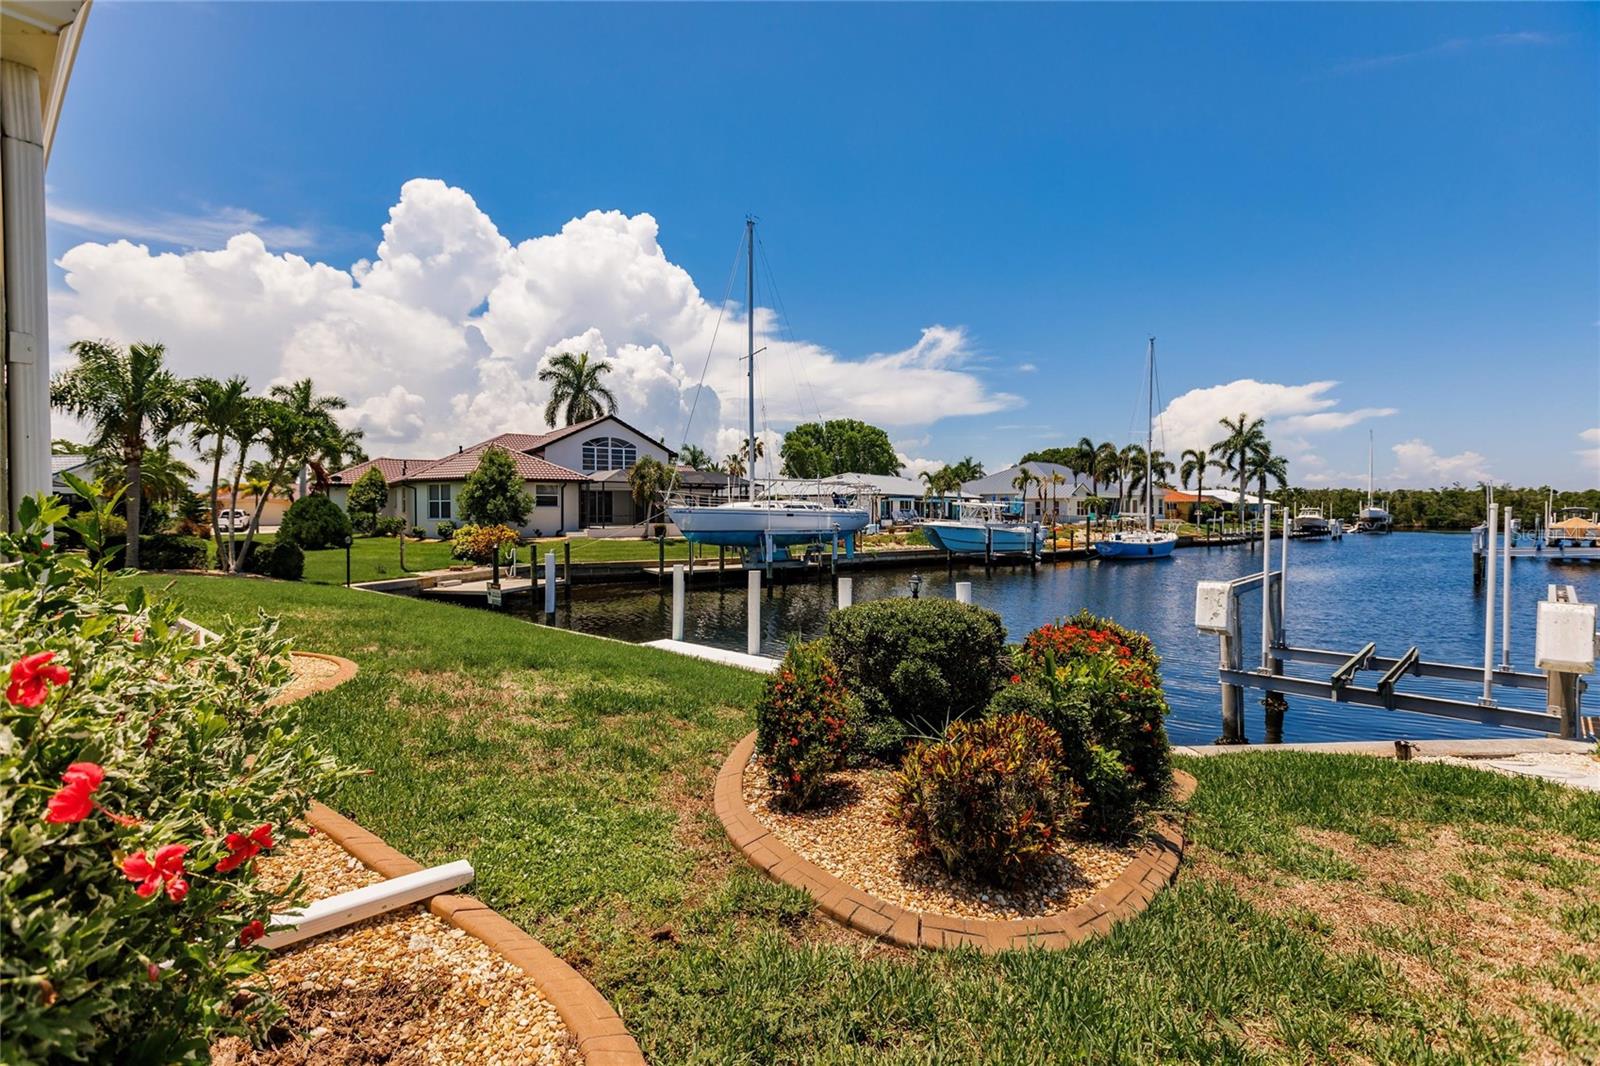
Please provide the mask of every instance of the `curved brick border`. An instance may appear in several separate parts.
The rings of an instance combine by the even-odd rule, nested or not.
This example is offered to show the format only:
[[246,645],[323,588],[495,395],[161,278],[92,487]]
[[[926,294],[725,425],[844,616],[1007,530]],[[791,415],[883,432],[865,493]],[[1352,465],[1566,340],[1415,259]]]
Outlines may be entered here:
[[[618,1014],[595,988],[573,968],[516,925],[473,897],[450,894],[434,896],[429,903],[431,913],[478,939],[527,973],[559,1014],[566,1029],[575,1037],[586,1066],[644,1066],[645,1058]],[[322,803],[313,802],[305,820],[370,868],[388,879],[423,870],[422,866]]]
[[[1109,930],[1117,922],[1140,912],[1175,876],[1185,842],[1180,825],[1172,819],[1159,816],[1145,845],[1119,877],[1082,904],[1063,913],[1032,919],[1002,920],[972,919],[913,911],[879,899],[810,862],[772,834],[749,809],[743,797],[743,773],[753,753],[756,734],[752,731],[736,745],[717,776],[714,809],[733,842],[750,862],[775,880],[807,891],[830,917],[860,932],[903,946],[937,948],[967,944],[987,953],[1030,946],[1067,947]],[[1181,803],[1194,793],[1195,779],[1180,770],[1175,773],[1174,798]]]
[[291,650],[291,657],[316,659],[332,663],[338,668],[333,675],[316,679],[287,699],[283,692],[270,702],[290,702],[332,689],[352,679],[357,675],[359,668],[355,662],[346,658],[329,654]]

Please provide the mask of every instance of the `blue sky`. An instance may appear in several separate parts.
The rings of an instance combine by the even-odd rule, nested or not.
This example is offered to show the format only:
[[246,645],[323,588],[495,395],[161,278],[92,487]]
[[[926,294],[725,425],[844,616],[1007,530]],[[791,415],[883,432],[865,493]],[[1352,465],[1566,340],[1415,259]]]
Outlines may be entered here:
[[[786,313],[764,385],[774,429],[820,409],[883,421],[907,458],[924,463],[975,454],[997,468],[1034,446],[1136,436],[1144,337],[1156,334],[1168,448],[1199,442],[1216,414],[1240,406],[1267,415],[1297,483],[1354,483],[1365,471],[1368,428],[1377,438],[1379,481],[1419,484],[1495,479],[1600,486],[1600,8],[1593,5],[931,6],[100,5],[93,10],[49,168],[56,348],[84,331],[166,340],[182,371],[246,371],[260,383],[309,371],[350,396],[379,451],[419,454],[484,430],[523,428],[541,398],[529,383],[545,350],[580,341],[614,356],[640,418],[678,438],[707,352],[707,307],[721,300],[744,213],[755,212]],[[687,436],[719,446],[738,422],[736,364],[710,374],[724,401],[699,408]],[[248,229],[264,247],[219,249]]]

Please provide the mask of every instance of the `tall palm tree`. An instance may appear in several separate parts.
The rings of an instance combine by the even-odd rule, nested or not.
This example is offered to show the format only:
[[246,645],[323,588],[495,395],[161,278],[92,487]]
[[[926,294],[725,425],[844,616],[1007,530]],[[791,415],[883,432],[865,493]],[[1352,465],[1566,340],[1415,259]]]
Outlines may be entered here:
[[1191,519],[1200,507],[1203,496],[1205,472],[1208,467],[1220,468],[1220,464],[1211,459],[1205,449],[1187,449],[1182,452],[1179,473],[1181,483],[1186,491],[1192,477],[1197,481],[1195,506],[1191,511]]
[[697,445],[685,444],[679,450],[679,460],[698,472],[712,468],[713,464],[709,454]]
[[745,465],[742,455],[736,452],[728,455],[721,466],[729,478],[728,491],[729,498],[732,499],[734,488],[734,482],[745,475]]
[[1058,471],[1053,471],[1049,476],[1051,487],[1052,513],[1052,524],[1059,516],[1059,502],[1058,495],[1060,487],[1066,483],[1066,477]]
[[92,450],[125,467],[127,490],[124,501],[128,535],[125,559],[129,567],[138,567],[140,516],[143,493],[141,481],[142,464],[152,438],[161,442],[187,417],[187,393],[180,379],[164,366],[164,345],[138,342],[124,349],[107,341],[76,341],[69,348],[79,363],[57,375],[50,385],[51,404],[90,424]]
[[1126,500],[1134,490],[1134,474],[1136,470],[1142,475],[1145,459],[1145,448],[1141,445],[1135,443],[1124,446],[1118,454],[1119,495]]
[[287,475],[302,466],[333,439],[344,433],[333,413],[346,408],[347,402],[337,395],[317,395],[311,378],[302,378],[288,385],[273,385],[267,401],[258,408],[263,429],[261,438],[267,449],[267,478],[264,488],[258,492],[255,511],[247,531],[241,558],[248,557],[265,504],[279,486],[288,484]]
[[367,461],[369,457],[360,444],[364,436],[364,430],[357,428],[346,429],[336,426],[321,443],[313,456],[328,472],[335,472]]
[[965,456],[958,462],[949,467],[957,480],[962,483],[983,478],[985,474],[984,465],[970,456]]
[[591,363],[588,351],[575,355],[563,352],[551,358],[549,364],[538,371],[538,380],[552,383],[551,396],[545,407],[544,416],[548,425],[554,427],[560,415],[568,425],[615,413],[617,406],[616,397],[602,381],[601,376],[612,371],[612,364],[602,359]]
[[1249,455],[1267,442],[1264,430],[1265,422],[1263,418],[1250,419],[1246,413],[1241,413],[1236,420],[1224,417],[1218,422],[1227,432],[1223,439],[1213,444],[1210,449],[1212,455],[1222,461],[1222,469],[1238,477],[1238,511],[1240,522],[1244,520],[1246,490],[1250,475]]
[[1038,478],[1024,465],[1012,480],[1012,487],[1018,490],[1022,497],[1025,512],[1026,501],[1028,489]]
[[190,444],[212,463],[209,498],[212,516],[212,535],[218,561],[222,560],[220,523],[216,520],[218,515],[221,466],[228,447],[251,412],[251,403],[248,384],[243,377],[235,376],[223,382],[211,377],[202,377],[190,381]]
[[1287,457],[1273,454],[1270,443],[1264,439],[1259,445],[1251,450],[1247,458],[1250,479],[1256,481],[1258,486],[1258,498],[1264,500],[1269,479],[1277,484],[1279,488],[1287,488]]
[[[1175,469],[1174,464],[1165,458],[1164,450],[1155,449],[1150,452],[1148,466],[1154,481],[1152,488],[1159,486],[1169,478]],[[1134,458],[1134,463],[1128,471],[1128,478],[1130,495],[1138,494],[1144,487],[1147,463],[1142,446],[1135,445],[1137,452]]]
[[1092,482],[1091,489],[1093,495],[1098,495],[1098,483],[1093,480],[1096,460],[1097,446],[1091,438],[1084,436],[1070,450],[1070,458],[1067,465],[1074,471],[1075,479],[1080,475],[1090,477]]
[[643,528],[642,537],[649,539],[649,524],[660,511],[666,494],[671,488],[672,472],[667,466],[651,457],[641,457],[628,471],[628,483],[632,498],[641,511]]
[[1103,484],[1108,488],[1121,477],[1121,459],[1119,451],[1112,442],[1104,442],[1096,446],[1093,455],[1093,463],[1091,475],[1094,490],[1098,496],[1099,486]]

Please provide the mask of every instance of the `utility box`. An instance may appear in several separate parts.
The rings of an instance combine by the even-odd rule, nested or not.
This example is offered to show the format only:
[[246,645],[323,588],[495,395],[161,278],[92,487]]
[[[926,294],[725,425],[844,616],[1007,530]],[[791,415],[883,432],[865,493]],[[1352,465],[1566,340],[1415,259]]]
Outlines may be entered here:
[[1224,581],[1204,580],[1197,582],[1195,614],[1195,625],[1199,631],[1220,634],[1232,633],[1234,626],[1235,597],[1231,593],[1230,582]]
[[1535,662],[1539,668],[1550,672],[1577,673],[1593,673],[1596,656],[1596,633],[1597,613],[1595,604],[1547,601],[1538,602],[1536,627]]

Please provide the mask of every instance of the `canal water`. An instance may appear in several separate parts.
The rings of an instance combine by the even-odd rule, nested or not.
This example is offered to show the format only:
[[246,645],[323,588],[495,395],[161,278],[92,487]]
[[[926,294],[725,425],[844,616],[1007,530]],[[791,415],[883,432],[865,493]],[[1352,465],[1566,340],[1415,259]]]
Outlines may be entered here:
[[[1078,561],[1029,567],[958,567],[950,573],[939,559],[920,571],[922,596],[953,598],[955,581],[972,580],[974,603],[999,612],[1013,641],[1038,625],[1085,608],[1152,635],[1162,659],[1164,684],[1172,710],[1168,728],[1175,743],[1209,743],[1220,731],[1217,639],[1194,630],[1195,583],[1204,579],[1231,579],[1260,571],[1260,547],[1181,548],[1166,560],[1139,562]],[[1426,660],[1482,665],[1484,592],[1473,587],[1469,539],[1466,535],[1405,533],[1386,536],[1347,536],[1341,541],[1295,541],[1290,548],[1287,631],[1290,644],[1352,651],[1374,640],[1381,655],[1399,655],[1415,643]],[[1434,716],[1377,710],[1292,697],[1284,728],[1285,741],[1506,736],[1522,732]],[[670,636],[671,587],[580,586],[558,612],[557,625],[639,643]],[[1535,602],[1545,597],[1547,583],[1573,584],[1584,602],[1600,601],[1600,565],[1514,559],[1512,663],[1531,672]],[[800,580],[775,586],[763,598],[763,652],[780,656],[788,640],[818,636],[835,604],[833,581]],[[745,649],[746,597],[743,572],[730,570],[728,588],[695,588],[687,594],[686,640],[741,651]],[[910,595],[913,570],[856,572],[855,602]],[[1259,659],[1259,592],[1242,600],[1247,667]],[[1476,699],[1478,687],[1408,677],[1403,689]],[[1254,743],[1263,740],[1264,716],[1258,693],[1246,692],[1247,733]],[[1505,704],[1542,709],[1543,691],[1498,689]],[[1600,714],[1599,685],[1584,696],[1585,713]],[[1293,670],[1308,675],[1323,668],[1298,663]],[[1374,684],[1377,674],[1364,674],[1360,683]],[[1274,569],[1282,545],[1273,543]]]

